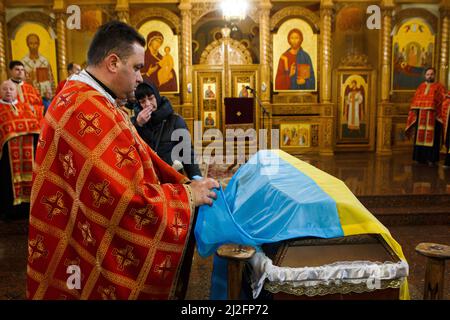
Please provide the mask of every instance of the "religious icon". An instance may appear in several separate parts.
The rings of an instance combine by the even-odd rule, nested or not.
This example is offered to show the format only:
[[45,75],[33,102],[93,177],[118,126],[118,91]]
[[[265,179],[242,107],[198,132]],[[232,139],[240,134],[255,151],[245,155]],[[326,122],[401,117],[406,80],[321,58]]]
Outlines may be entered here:
[[[317,58],[317,38],[313,33],[311,27],[302,20],[298,19],[292,19],[285,22],[280,28],[278,32],[274,37],[274,47],[286,48],[286,40],[289,47],[287,50],[276,52],[274,50],[274,70],[276,70],[274,82],[274,91],[296,91],[300,90],[305,91],[316,91],[316,84],[315,67]],[[275,65],[276,61],[279,62]]]
[[144,24],[139,30],[140,33],[146,36],[146,41],[147,45],[145,53],[145,63],[142,72],[143,80],[154,84],[159,88],[160,92],[178,92],[178,40],[176,35],[174,35],[169,26],[162,21],[152,20]]
[[216,119],[215,121],[216,116],[216,112],[214,111],[206,111],[205,110],[204,115],[206,115],[205,119],[204,117],[204,123],[205,127],[214,127],[216,123]]
[[49,61],[44,56],[39,53],[40,39],[38,35],[34,33],[32,33],[27,36],[26,41],[29,52],[27,55],[22,58],[26,72],[27,76],[27,81],[39,90],[42,97],[46,91],[54,92],[54,82],[53,73]]
[[215,99],[216,97],[216,85],[213,83],[207,83],[203,85],[204,89],[203,91],[204,93],[204,99],[206,100],[211,99]]
[[358,86],[356,80],[352,80],[350,85],[345,88],[345,104],[344,108],[343,115],[346,121],[348,130],[360,130],[360,124],[365,115],[365,110],[364,105],[365,101],[364,96],[364,88]]
[[248,97],[249,95],[248,89],[246,88],[245,84],[242,84],[241,86],[241,90],[239,92],[239,97]]
[[364,75],[352,74],[343,75],[344,82],[341,87],[340,122],[340,137],[342,138],[359,139],[367,137],[368,110],[367,105],[367,99],[368,95],[367,88],[367,82]]
[[242,83],[238,82],[237,85],[237,93],[238,97],[251,97],[251,93],[247,87],[250,87],[250,83]]
[[55,41],[47,30],[40,25],[35,23],[24,23],[15,34],[15,38],[11,40],[12,56],[13,60],[20,60],[24,65],[26,77],[26,81],[31,84],[40,92],[42,97],[48,91],[52,97],[55,91],[56,80],[54,72],[56,69],[56,54]]
[[280,135],[281,143],[282,147],[310,147],[310,124],[292,123],[285,123],[280,125],[280,129],[281,137]]
[[407,21],[399,27],[397,33],[393,37],[392,64],[392,90],[397,91],[414,91],[423,81],[423,75],[427,67],[433,67],[433,61],[435,41],[435,37],[428,25],[420,19],[415,18]]

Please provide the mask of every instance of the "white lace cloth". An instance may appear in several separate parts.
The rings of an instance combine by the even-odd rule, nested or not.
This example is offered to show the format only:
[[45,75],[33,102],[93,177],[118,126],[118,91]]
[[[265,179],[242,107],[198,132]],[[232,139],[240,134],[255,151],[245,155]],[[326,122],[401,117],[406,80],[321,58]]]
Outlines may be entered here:
[[257,252],[249,262],[252,267],[251,284],[253,292],[253,297],[257,298],[264,285],[266,279],[271,282],[275,282],[279,284],[288,284],[294,287],[302,286],[306,287],[318,285],[318,284],[327,285],[338,284],[343,282],[357,284],[364,282],[369,283],[373,283],[378,280],[385,280],[400,279],[408,277],[409,267],[406,261],[394,262],[383,262],[385,263],[366,261],[344,261],[316,267],[304,267],[300,268],[280,267],[273,265],[272,260],[266,256],[263,252]]

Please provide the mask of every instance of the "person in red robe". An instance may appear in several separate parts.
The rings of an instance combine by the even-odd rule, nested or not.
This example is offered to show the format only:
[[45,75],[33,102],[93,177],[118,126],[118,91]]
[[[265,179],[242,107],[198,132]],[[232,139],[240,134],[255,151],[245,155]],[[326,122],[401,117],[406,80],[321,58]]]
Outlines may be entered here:
[[442,128],[443,121],[442,118],[442,104],[444,100],[446,90],[444,86],[438,82],[434,82],[435,78],[435,68],[428,68],[425,73],[425,82],[420,85],[416,91],[411,104],[409,112],[405,131],[407,136],[411,137],[415,132],[414,141],[413,160],[423,164],[427,163],[433,167],[439,160],[439,156]]
[[[79,74],[81,71],[81,66],[75,63],[70,63],[67,65],[68,77],[69,78],[74,74]],[[60,92],[66,83],[67,81],[67,79],[65,79],[59,82],[55,92],[55,96]]]
[[442,111],[443,129],[444,143],[447,148],[447,153],[444,162],[444,168],[450,168],[450,132],[449,128],[450,124],[450,90],[446,93],[446,97],[442,105]]
[[190,181],[167,164],[142,140],[129,119],[115,101],[128,97],[142,80],[140,70],[144,65],[144,52],[145,40],[135,29],[120,21],[110,21],[98,29],[89,47],[87,68],[78,75],[74,75],[51,104],[44,120],[37,151],[32,187],[28,250],[27,295],[28,299],[170,299],[174,296],[188,240],[193,229],[195,207],[205,204],[211,204],[216,195],[213,189],[219,187],[217,181],[210,179]]
[[29,105],[22,103],[17,100],[17,92],[15,84],[8,79],[1,84],[0,89],[1,96],[0,103],[0,174],[1,178],[0,189],[0,204],[1,202],[0,216],[8,220],[11,219],[22,218],[28,214],[32,180],[32,174],[33,162],[37,140],[40,130],[39,121],[31,109]]
[[10,80],[16,84],[18,100],[22,103],[28,103],[34,111],[37,116],[42,118],[44,114],[44,108],[42,100],[39,91],[30,84],[24,81],[26,77],[25,72],[25,68],[22,62],[17,60],[12,60],[9,65],[10,75]]

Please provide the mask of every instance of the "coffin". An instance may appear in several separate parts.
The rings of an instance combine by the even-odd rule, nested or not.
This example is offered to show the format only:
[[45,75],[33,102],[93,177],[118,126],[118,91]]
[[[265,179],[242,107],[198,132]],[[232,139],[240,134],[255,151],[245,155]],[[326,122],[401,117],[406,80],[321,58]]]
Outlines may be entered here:
[[[264,293],[275,299],[300,298],[328,298],[337,299],[354,298],[352,294],[359,294],[358,298],[368,298],[363,295],[368,292],[372,298],[409,298],[406,281],[408,266],[400,246],[391,235],[388,229],[365,208],[342,181],[280,150],[261,150],[236,172],[223,192],[221,188],[212,206],[204,206],[200,208],[195,230],[198,252],[203,258],[215,252],[221,245],[233,243],[241,246],[236,250],[219,250],[218,255],[230,260],[215,259],[210,295],[214,299],[225,299],[224,294],[228,293],[228,298],[236,299],[240,294],[227,283],[233,272],[241,270],[235,264],[242,264],[242,246],[261,248],[248,261],[253,272],[248,276],[252,286],[247,296],[251,298],[265,297]],[[233,276],[233,283],[241,285],[241,278]]]
[[405,281],[408,274],[408,264],[400,259],[384,240],[381,236],[374,234],[368,235],[359,235],[328,239],[311,238],[291,240],[273,244],[263,245],[263,253],[257,253],[249,262],[250,266],[247,277],[253,285],[253,291],[258,290],[258,286],[263,286],[260,295],[266,299],[331,299],[335,300],[358,299],[375,299],[394,300],[399,299],[400,286]]

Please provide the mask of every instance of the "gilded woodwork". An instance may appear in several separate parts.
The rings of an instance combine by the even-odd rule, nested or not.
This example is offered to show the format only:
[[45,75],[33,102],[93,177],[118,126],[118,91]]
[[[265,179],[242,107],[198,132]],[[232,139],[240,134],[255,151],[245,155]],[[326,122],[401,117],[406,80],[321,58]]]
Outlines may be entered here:
[[364,54],[353,53],[349,53],[342,57],[339,64],[340,69],[341,68],[346,67],[365,67],[372,68],[371,64],[369,62],[369,58],[368,56]]
[[192,29],[191,12],[192,6],[189,1],[182,1],[179,6],[181,13],[181,46],[182,68],[182,81],[181,88],[183,104],[185,104],[185,107],[191,109],[192,107],[192,39]]
[[[229,97],[231,93],[230,90],[230,71],[229,73],[230,65],[230,60],[232,48],[230,45],[230,35],[231,29],[227,27],[225,27],[221,29],[223,38],[221,40],[223,44],[223,55],[224,77],[224,93],[225,97]],[[224,113],[223,111],[220,113]]]
[[[251,18],[255,23],[259,23],[260,21],[259,11],[257,6],[252,6],[251,3],[248,9],[247,16]],[[270,4],[270,0],[268,1]]]
[[388,155],[392,154],[391,138],[392,134],[392,122],[391,109],[392,103],[380,103],[378,106],[377,129],[376,153],[380,155]]
[[236,84],[243,82],[249,83],[249,87],[254,88],[257,81],[257,66],[251,65],[246,66],[244,65],[240,65],[238,66],[230,66],[231,72],[231,83],[232,85],[231,96],[238,97],[240,87],[239,89]]
[[318,102],[318,98],[317,94],[307,93],[297,94],[299,93],[285,93],[281,94],[275,95],[273,97],[273,102],[276,103],[295,103],[293,104],[302,103],[316,103]]
[[321,10],[321,33],[322,47],[320,59],[321,63],[320,70],[321,79],[320,83],[321,95],[321,102],[330,102],[331,98],[331,70],[332,66],[331,62],[332,56],[331,31],[331,24],[333,13],[333,8],[331,3],[326,6],[322,6]]
[[401,25],[405,20],[412,18],[421,18],[429,24],[435,34],[438,29],[438,18],[428,10],[420,8],[409,8],[397,12],[392,18],[392,25],[397,26]]
[[56,28],[56,20],[46,13],[34,11],[27,11],[20,13],[15,16],[7,22],[7,35],[8,39],[15,39],[15,33],[20,25],[25,22],[35,22],[41,24],[45,28],[49,28],[54,31]]
[[60,81],[66,78],[67,76],[66,59],[67,55],[66,44],[66,33],[65,14],[59,11],[56,15],[57,35],[57,43],[56,41],[57,46],[58,68],[58,76]]
[[299,17],[303,18],[310,24],[313,29],[315,33],[319,32],[320,26],[320,18],[317,14],[310,10],[306,8],[297,6],[290,6],[282,9],[278,11],[271,17],[270,22],[270,27],[272,31],[276,29],[287,19],[291,17]]
[[[333,88],[334,93],[333,100],[337,106],[335,119],[336,131],[336,150],[369,151],[373,151],[375,146],[376,102],[376,86],[377,82],[376,73],[368,64],[359,66],[342,66],[337,69],[333,78]],[[345,97],[341,96],[343,85],[345,85],[344,76],[348,79],[355,74],[364,80],[367,91],[364,92],[362,106],[365,111],[365,115],[364,119],[360,119],[361,123],[364,123],[366,127],[364,137],[346,137],[343,132],[343,126],[345,123],[342,113],[345,107]],[[360,82],[359,85],[365,87]]]
[[333,119],[334,118],[331,117],[327,118],[322,118],[321,121],[321,132],[322,130],[321,136],[322,140],[320,144],[320,149],[319,153],[322,155],[332,155],[334,154],[333,149],[333,131],[334,133],[333,126]]
[[3,2],[4,1],[0,1],[0,81],[4,81],[8,78],[6,62],[6,58],[5,49],[6,48],[5,43],[4,30],[5,32],[4,24],[5,26],[5,8]]
[[157,19],[162,20],[168,23],[171,28],[173,28],[176,34],[180,34],[181,24],[180,17],[176,15],[176,14],[169,10],[164,8],[154,7],[155,8],[135,9],[130,10],[130,15],[131,23],[137,30],[143,24],[149,20],[153,19]]
[[[217,116],[223,115],[222,108],[223,84],[224,76],[222,71],[224,67],[218,66],[194,66],[193,68],[194,80],[194,92],[196,93],[194,96],[194,105],[199,107],[194,108],[194,113],[193,115],[195,120],[203,121],[204,111],[215,111]],[[204,85],[208,83],[215,83],[216,91],[216,97],[212,100],[204,100]],[[216,118],[216,128],[222,129],[220,125],[225,120]]]
[[[205,77],[217,77],[218,82],[217,119],[218,125],[223,124],[222,96],[236,96],[235,82],[248,77],[258,93],[266,109],[272,114],[265,122],[275,129],[280,123],[293,122],[303,122],[311,124],[311,136],[312,142],[310,148],[303,148],[300,152],[319,152],[323,154],[332,154],[334,149],[339,149],[335,142],[336,136],[337,107],[336,97],[332,95],[335,85],[332,73],[334,65],[332,60],[335,55],[332,40],[334,21],[334,4],[343,4],[341,0],[320,0],[320,11],[310,11],[301,3],[297,6],[289,5],[271,14],[272,5],[276,2],[268,0],[251,1],[247,16],[259,25],[260,65],[252,65],[253,60],[250,52],[245,44],[233,39],[227,39],[229,47],[236,51],[237,55],[230,54],[226,63],[230,66],[224,69],[223,40],[214,41],[205,48],[201,56],[199,66],[192,66],[192,29],[204,17],[215,10],[220,19],[220,1],[206,2],[195,2],[191,0],[182,0],[164,7],[150,7],[160,3],[146,3],[144,8],[140,3],[118,0],[111,5],[104,5],[101,10],[109,20],[114,17],[131,24],[137,28],[150,19],[161,19],[168,23],[175,33],[180,35],[180,51],[181,65],[180,94],[168,95],[176,110],[185,117],[191,130],[193,126],[193,120],[203,120],[202,82]],[[378,110],[372,123],[378,126],[376,141],[370,143],[372,148],[376,146],[377,154],[387,154],[396,148],[392,143],[392,136],[395,126],[405,121],[412,93],[395,92],[392,96],[390,91],[391,73],[392,43],[391,32],[405,20],[417,16],[427,21],[439,39],[439,53],[438,57],[439,79],[442,83],[447,83],[449,58],[449,14],[448,1],[443,1],[440,6],[440,20],[428,10],[419,8],[408,8],[394,13],[395,5],[400,1],[382,0],[380,4],[383,10],[380,49],[379,73],[380,81],[373,83],[374,87],[371,92],[383,101],[373,111]],[[286,19],[300,17],[310,24],[316,34],[320,32],[320,40],[317,45],[320,59],[317,72],[319,89],[317,93],[293,93],[271,94],[273,49],[272,35]],[[0,78],[6,78],[6,58],[9,48],[5,43],[5,39],[13,38],[18,27],[25,21],[37,22],[50,29],[57,38],[58,73],[61,80],[64,76],[67,54],[65,46],[65,26],[61,14],[53,7],[53,13],[57,13],[56,19],[45,13],[34,11],[25,11],[12,18],[4,29],[4,16],[3,1],[0,1]],[[358,70],[371,68],[367,54],[349,54],[342,58],[337,67]],[[218,52],[222,55],[213,60],[213,55]],[[256,126],[260,128],[260,112]],[[177,3],[179,12],[167,8],[176,8]],[[416,3],[427,2],[411,0]],[[277,8],[283,7],[277,2]],[[3,38],[3,31],[8,36]],[[267,90],[261,90],[265,86]]]
[[195,2],[197,3],[192,3],[192,8],[191,12],[192,16],[192,25],[196,25],[202,17],[209,13],[213,11],[220,10],[220,4],[217,2]]
[[117,10],[116,12],[117,18],[118,20],[123,22],[125,23],[129,23],[130,19],[129,12],[129,10]]
[[118,20],[123,22],[125,23],[129,23],[130,21],[129,9],[129,5],[128,0],[117,0],[115,9],[116,13],[116,16]]
[[439,71],[439,80],[443,85],[447,84],[448,79],[449,57],[449,45],[450,13],[450,7],[444,6],[440,8],[441,20],[441,26],[440,30],[441,34],[440,50]]
[[261,94],[260,96],[265,108],[269,104],[270,100],[270,90],[262,90],[263,88],[267,88],[270,83],[270,80],[272,76],[271,71],[272,60],[273,58],[272,54],[273,50],[272,38],[270,34],[270,10],[272,7],[270,1],[266,0],[261,2],[259,6],[260,12],[259,18],[260,24],[260,30],[259,28],[260,36],[260,79],[261,83],[258,83],[258,92],[261,88]]
[[[223,50],[222,47],[223,43],[223,39],[219,40],[216,40],[209,44],[204,50],[200,58],[200,64],[211,65],[222,65],[224,60]],[[233,39],[229,39],[229,47],[233,54],[230,54],[230,59],[229,63],[232,64],[242,65],[243,64],[251,64],[253,63],[251,54],[246,47],[242,43],[238,41]]]
[[383,7],[382,28],[382,51],[381,78],[381,101],[389,101],[390,96],[391,84],[391,71],[392,41],[391,37],[392,23],[392,19],[393,7]]
[[[321,140],[319,136],[320,129],[320,125],[317,118],[311,117],[289,117],[289,119],[285,119],[282,117],[273,116],[272,121],[272,129],[279,130],[279,134],[278,141],[281,149],[291,154],[296,155],[311,153],[316,153],[320,150],[319,147],[319,141]],[[282,130],[287,126],[292,125],[300,124],[303,126],[309,127],[309,141],[307,142],[307,146],[301,146],[297,145],[291,146],[283,146],[282,142],[283,136]]]

